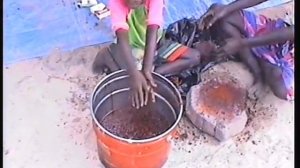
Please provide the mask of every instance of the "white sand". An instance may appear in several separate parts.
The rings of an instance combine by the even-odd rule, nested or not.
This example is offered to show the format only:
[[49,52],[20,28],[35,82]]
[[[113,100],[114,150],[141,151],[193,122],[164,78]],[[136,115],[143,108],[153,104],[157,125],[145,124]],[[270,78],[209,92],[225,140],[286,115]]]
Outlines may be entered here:
[[[56,51],[51,55],[44,59],[28,61],[16,64],[4,69],[4,168],[89,168],[102,167],[98,160],[95,137],[91,124],[91,120],[89,108],[89,97],[94,86],[101,77],[95,77],[90,73],[92,61],[97,51],[97,47],[88,47],[63,55],[60,51]],[[209,136],[198,131],[184,117],[177,131],[181,134],[181,138],[174,140],[174,148],[167,163],[165,168],[207,168],[220,167],[233,168],[237,167],[250,168],[289,168],[294,166],[294,111],[293,104],[279,100],[270,93],[258,103],[249,103],[249,115],[251,119],[243,132],[233,139],[221,144]]]

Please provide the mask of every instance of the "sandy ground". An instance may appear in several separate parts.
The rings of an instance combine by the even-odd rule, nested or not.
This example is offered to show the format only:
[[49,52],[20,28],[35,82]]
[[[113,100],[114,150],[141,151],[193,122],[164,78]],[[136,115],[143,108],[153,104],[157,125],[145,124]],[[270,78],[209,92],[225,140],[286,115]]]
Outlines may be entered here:
[[[4,69],[4,168],[88,168],[103,167],[98,160],[95,135],[92,129],[89,107],[89,98],[93,88],[102,77],[91,74],[91,63],[98,49],[97,47],[87,47],[68,53],[64,53],[58,50],[54,51],[49,57],[18,63]],[[234,138],[223,143],[218,142],[207,135],[199,131],[184,117],[180,124],[178,130],[180,136],[173,140],[174,146],[165,168],[203,168],[224,167],[233,168],[237,167],[250,168],[287,168],[294,167],[294,107],[292,103],[279,100],[268,91],[267,96],[258,102],[249,101],[248,110],[249,121],[245,130]],[[293,8],[293,2],[286,5],[262,12],[274,17],[281,16]],[[245,80],[252,77],[245,71],[243,66],[226,62],[225,67],[233,72],[238,73]]]

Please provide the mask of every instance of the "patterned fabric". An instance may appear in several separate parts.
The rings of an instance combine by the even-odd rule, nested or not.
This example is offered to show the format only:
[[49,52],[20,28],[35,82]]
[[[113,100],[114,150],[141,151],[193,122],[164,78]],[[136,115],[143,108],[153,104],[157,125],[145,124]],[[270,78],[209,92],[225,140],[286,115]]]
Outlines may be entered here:
[[[252,48],[253,53],[258,57],[263,59],[268,62],[281,68],[282,70],[282,77],[284,81],[286,87],[289,92],[287,96],[288,100],[292,100],[294,96],[294,43],[290,41],[286,41],[285,43],[279,43],[281,44],[263,46]],[[289,26],[283,19],[272,20],[262,15],[255,15],[254,13],[247,11],[243,11],[242,14],[244,18],[244,24],[245,33],[246,37],[253,37],[268,33],[273,31],[279,29]]]
[[[164,35],[158,45],[159,46],[157,52],[157,54],[154,61],[154,66],[157,67],[161,66],[165,64],[170,63],[177,60],[181,58],[188,49],[188,47],[172,40],[166,39]],[[199,81],[200,83],[200,75],[201,66],[195,66],[197,67],[187,69],[179,73],[168,74],[164,75],[167,78],[176,86],[180,93],[184,101],[186,98],[186,96],[191,86],[196,85]]]
[[[188,47],[185,46],[181,44],[172,41],[168,41],[163,43],[160,42],[158,49],[157,48],[155,59],[154,66],[156,66],[170,62],[172,62],[180,58],[188,48]],[[141,70],[142,68],[143,59],[144,55],[144,49],[134,47],[133,49],[132,47],[132,54],[135,59],[136,65],[138,70]],[[117,48],[113,48],[111,47],[117,44],[116,41],[109,46],[109,47],[111,51],[112,51]]]
[[158,58],[163,60],[163,62],[172,62],[178,59],[187,51],[188,47],[185,46],[179,43],[168,40],[163,43],[161,47],[158,48],[157,52],[157,56]]

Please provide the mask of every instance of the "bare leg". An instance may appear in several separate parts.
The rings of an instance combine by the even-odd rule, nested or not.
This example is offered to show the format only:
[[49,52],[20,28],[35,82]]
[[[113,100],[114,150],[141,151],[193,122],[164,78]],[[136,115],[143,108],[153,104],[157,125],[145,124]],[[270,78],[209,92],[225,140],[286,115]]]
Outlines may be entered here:
[[116,71],[122,69],[121,66],[123,65],[122,62],[119,57],[120,53],[118,49],[117,44],[111,44],[111,45],[100,49],[94,61],[93,66],[92,68],[95,73],[103,73],[105,68],[108,68],[110,72]]
[[266,83],[268,83],[271,89],[275,96],[281,99],[286,100],[287,100],[288,91],[283,80],[282,76],[282,72],[281,68],[271,64],[271,63],[268,62],[261,59],[259,59],[259,61],[262,67],[266,81]]
[[200,64],[200,54],[197,50],[189,48],[181,57],[181,58],[173,62],[168,63],[161,66],[155,69],[155,73],[156,72],[163,75],[172,75],[177,74],[183,71],[198,65]]
[[[123,60],[122,62],[122,55],[119,49],[117,44],[113,44],[109,46],[111,47],[104,48],[100,50],[95,59],[93,66],[93,71],[96,72],[103,72],[104,67],[108,67],[111,72],[122,69],[126,69],[126,65],[125,64]],[[200,64],[200,54],[197,50],[193,49],[188,49],[181,58],[173,62],[165,64],[157,68],[156,69],[155,71],[163,75],[171,75],[179,73],[184,70],[188,69]]]

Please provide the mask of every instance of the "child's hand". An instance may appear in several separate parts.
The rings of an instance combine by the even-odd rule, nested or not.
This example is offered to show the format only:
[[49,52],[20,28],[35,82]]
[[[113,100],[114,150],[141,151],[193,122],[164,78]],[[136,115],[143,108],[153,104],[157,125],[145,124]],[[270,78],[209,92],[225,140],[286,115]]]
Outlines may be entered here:
[[135,71],[135,72],[130,74],[131,95],[132,97],[132,106],[137,108],[138,110],[141,106],[142,107],[147,104],[150,90],[151,92],[151,87],[148,85],[146,80],[143,74],[139,71]]
[[145,79],[149,82],[152,87],[156,87],[156,85],[152,76],[152,75],[151,71],[147,71],[143,70],[143,72]]
[[[147,70],[142,70],[143,73],[145,78],[150,85],[151,87],[150,92],[152,100],[152,102],[155,102],[155,96],[153,91],[153,87],[156,87],[157,86],[153,78],[151,71]],[[149,103],[148,102],[148,96],[146,100],[145,99],[145,104]]]
[[228,9],[226,5],[214,5],[210,7],[206,13],[202,16],[201,17],[199,22],[198,27],[200,30],[209,29],[214,23],[223,18],[229,13]]
[[245,47],[243,40],[244,39],[238,38],[231,38],[226,40],[226,44],[225,45],[221,47],[216,50],[216,55],[219,57],[226,57],[234,55],[240,50],[244,47]]

